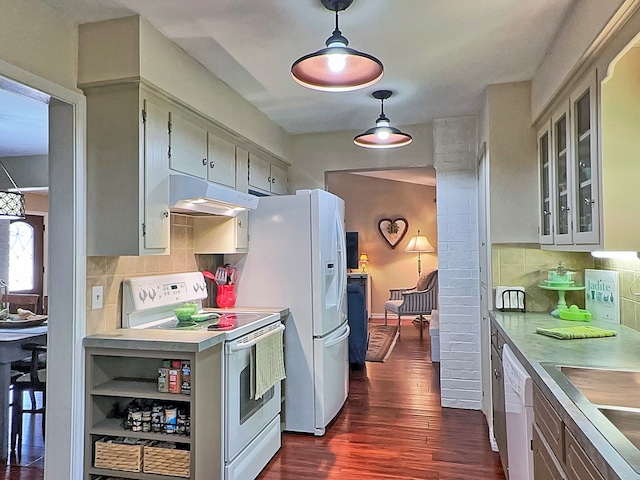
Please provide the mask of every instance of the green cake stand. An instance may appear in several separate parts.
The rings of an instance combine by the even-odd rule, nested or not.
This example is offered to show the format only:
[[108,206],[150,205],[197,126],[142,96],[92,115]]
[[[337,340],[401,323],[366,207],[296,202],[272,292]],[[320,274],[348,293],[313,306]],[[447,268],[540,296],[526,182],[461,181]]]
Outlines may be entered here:
[[568,308],[565,297],[567,291],[580,291],[585,289],[585,286],[565,284],[565,285],[558,284],[554,285],[543,283],[541,283],[537,286],[542,289],[547,290],[557,291],[558,295],[558,302],[555,309],[551,311],[551,315],[559,319],[559,309],[564,309]]

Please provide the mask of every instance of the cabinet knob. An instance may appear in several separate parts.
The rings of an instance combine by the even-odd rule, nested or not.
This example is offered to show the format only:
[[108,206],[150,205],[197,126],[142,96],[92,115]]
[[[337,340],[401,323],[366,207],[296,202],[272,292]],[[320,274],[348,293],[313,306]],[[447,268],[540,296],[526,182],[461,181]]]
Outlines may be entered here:
[[206,166],[208,161],[207,160],[206,158],[203,158],[202,161],[203,166]]
[[274,184],[276,179],[274,178],[276,177],[272,177],[271,179],[271,183],[273,183]]
[[214,168],[215,166],[215,162],[213,161],[212,160],[209,164],[210,168]]
[[163,212],[163,216],[166,218],[170,217],[169,216],[169,212],[170,211],[166,210]]
[[268,177],[268,181],[270,184],[271,180],[271,177]]
[[496,369],[494,369],[494,377],[497,379],[501,378],[500,377],[500,372]]
[[547,210],[543,210],[543,215],[547,216],[551,215],[551,212]]
[[595,201],[594,199],[584,198],[584,204],[587,206],[595,203]]

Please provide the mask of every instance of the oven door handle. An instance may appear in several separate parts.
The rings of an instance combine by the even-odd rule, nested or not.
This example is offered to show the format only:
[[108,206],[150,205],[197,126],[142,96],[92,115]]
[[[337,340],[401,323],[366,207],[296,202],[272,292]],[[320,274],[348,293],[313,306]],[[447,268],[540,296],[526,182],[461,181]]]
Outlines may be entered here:
[[265,334],[251,340],[247,342],[233,342],[227,344],[225,350],[227,354],[242,350],[248,349],[252,347],[260,340],[285,330],[285,325],[281,323],[278,327],[270,331]]

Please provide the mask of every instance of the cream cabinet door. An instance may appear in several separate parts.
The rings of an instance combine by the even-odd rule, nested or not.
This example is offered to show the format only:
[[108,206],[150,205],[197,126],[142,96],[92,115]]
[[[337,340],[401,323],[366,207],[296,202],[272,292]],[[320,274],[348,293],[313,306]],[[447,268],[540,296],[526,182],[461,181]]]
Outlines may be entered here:
[[237,187],[235,181],[236,175],[235,144],[220,138],[209,132],[208,137],[208,159],[207,176],[208,180],[233,188]]
[[253,154],[249,154],[249,186],[268,192],[271,192],[271,166],[269,162]]
[[144,187],[143,192],[144,212],[143,243],[145,249],[165,249],[169,247],[170,235],[170,223],[168,203],[169,193],[167,170],[168,158],[168,137],[167,132],[168,110],[147,98],[142,101],[145,114],[143,137],[144,153]]
[[270,164],[270,179],[271,183],[270,192],[279,195],[284,195],[288,193],[287,190],[288,185],[287,170],[275,164]]
[[170,134],[170,160],[169,165],[170,169],[187,174],[203,178],[207,178],[207,130],[179,111],[175,110],[171,112],[170,123],[171,127]]

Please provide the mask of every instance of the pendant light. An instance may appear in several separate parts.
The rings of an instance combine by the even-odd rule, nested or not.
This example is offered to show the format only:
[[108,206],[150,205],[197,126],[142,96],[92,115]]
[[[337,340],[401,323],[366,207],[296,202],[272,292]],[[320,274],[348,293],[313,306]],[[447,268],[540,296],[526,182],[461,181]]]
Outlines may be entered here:
[[0,167],[4,172],[17,192],[9,191],[0,191],[0,219],[25,219],[25,201],[24,196],[3,164],[0,160]]
[[407,145],[412,142],[412,136],[394,127],[390,126],[390,122],[384,113],[384,100],[388,99],[393,93],[389,90],[380,90],[373,92],[372,96],[381,101],[381,113],[376,122],[376,126],[355,137],[354,142],[356,145],[367,148],[376,148],[381,149],[398,147]]
[[299,58],[291,67],[291,74],[294,80],[303,86],[317,90],[335,92],[355,90],[369,86],[377,82],[383,75],[383,64],[376,58],[348,47],[348,41],[339,29],[338,22],[338,12],[344,10],[350,6],[353,0],[320,0],[324,7],[335,12],[335,29],[330,37],[325,42],[326,47],[314,53]]

